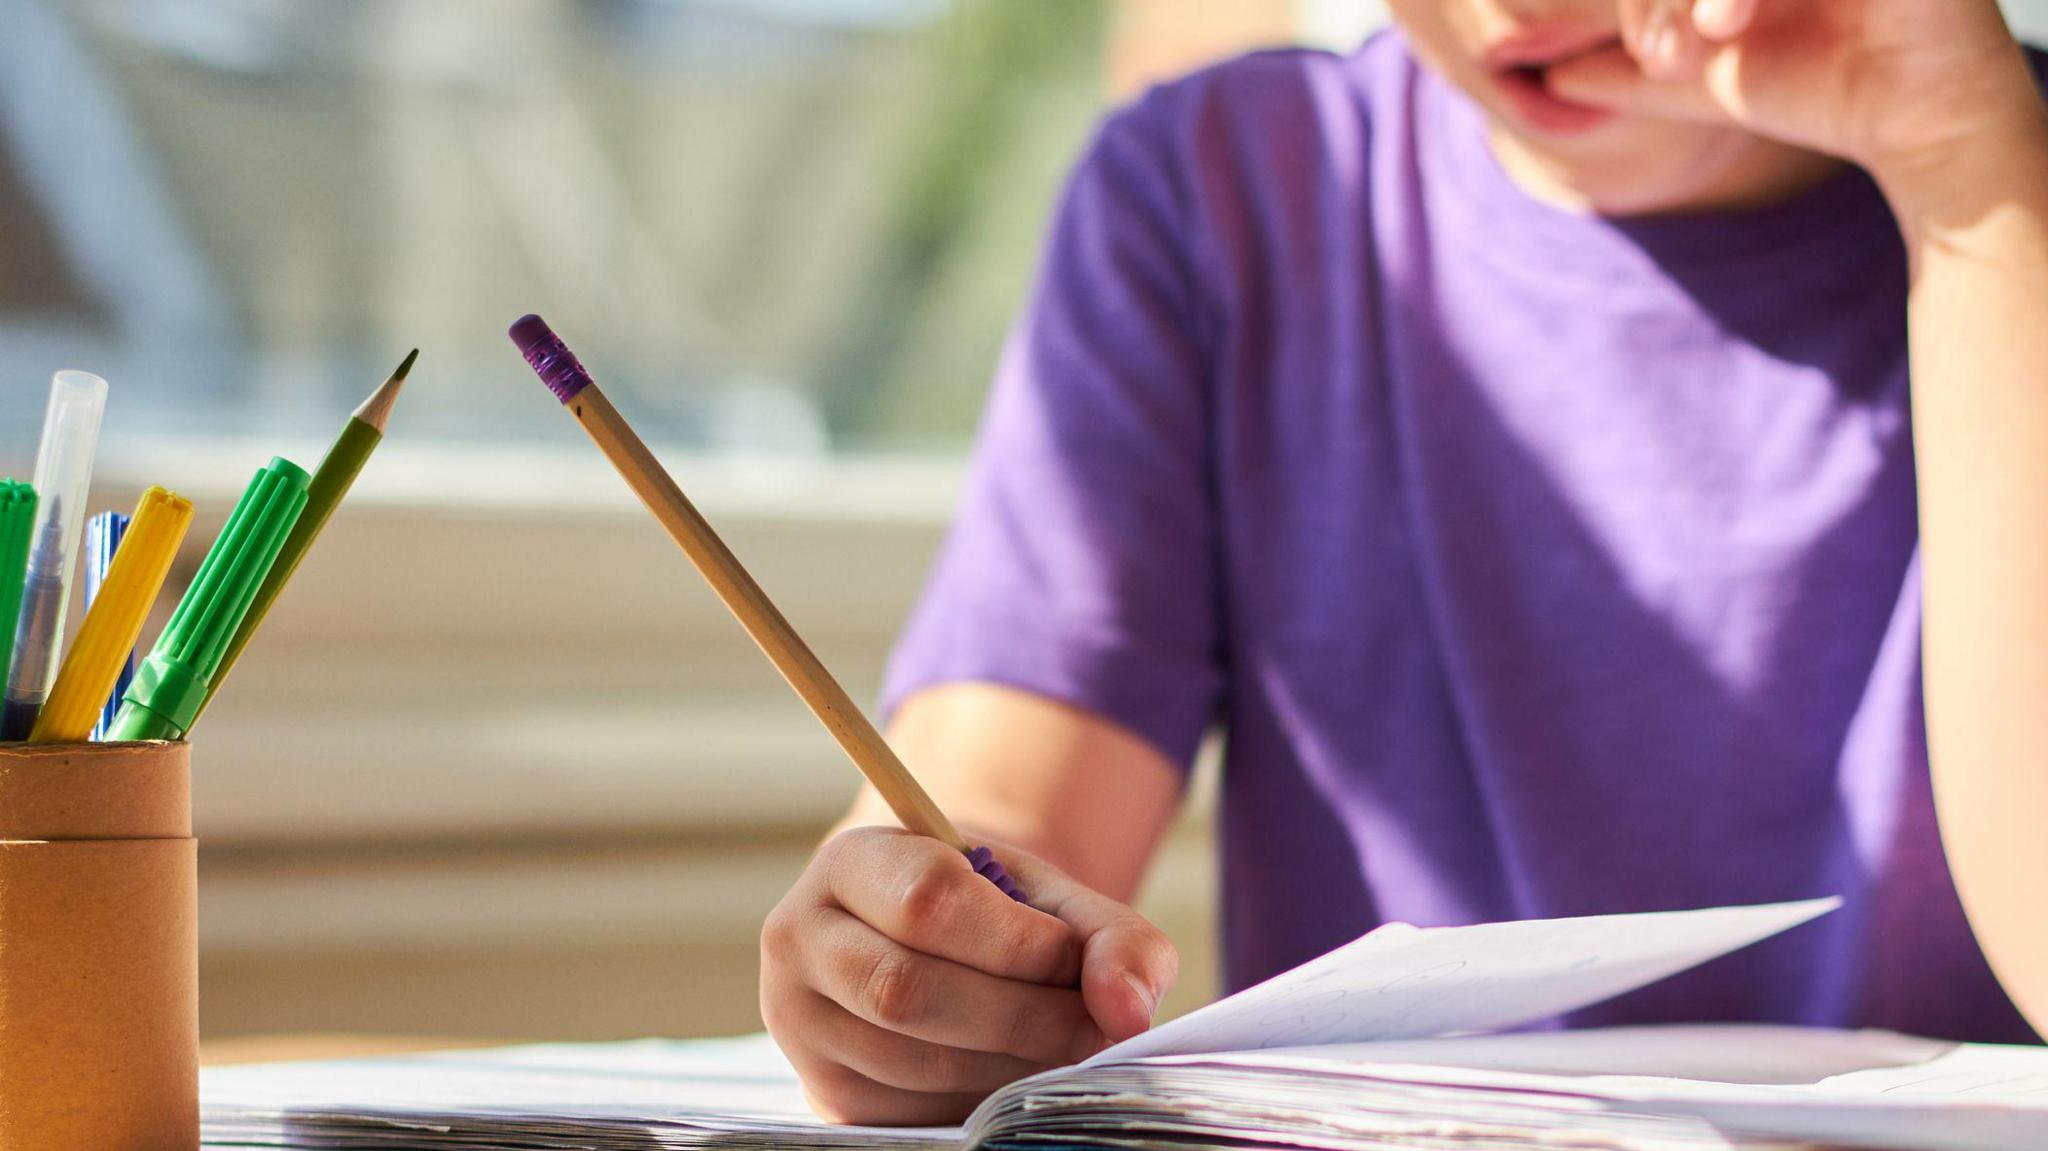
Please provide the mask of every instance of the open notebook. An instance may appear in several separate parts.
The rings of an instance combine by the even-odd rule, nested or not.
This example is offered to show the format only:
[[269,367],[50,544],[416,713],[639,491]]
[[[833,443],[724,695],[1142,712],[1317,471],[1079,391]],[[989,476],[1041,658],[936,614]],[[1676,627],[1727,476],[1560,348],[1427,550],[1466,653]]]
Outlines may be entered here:
[[1735,1026],[1471,1035],[1531,1023],[1619,994],[1803,923],[1834,906],[1821,902],[1433,929],[1386,927],[1311,963],[1118,1046],[1083,1064],[1019,1082],[993,1095],[961,1129],[856,1129],[822,1124],[805,1107],[793,1073],[766,1039],[523,1047],[493,1052],[209,1069],[202,1076],[202,1120],[206,1145],[324,1148],[565,1148],[1027,1149],[1061,1147],[1335,1151],[1382,1147],[1645,1151],[1831,1145],[1949,1151],[2048,1146],[2048,1055],[2033,1049],[1954,1046],[1892,1035]]

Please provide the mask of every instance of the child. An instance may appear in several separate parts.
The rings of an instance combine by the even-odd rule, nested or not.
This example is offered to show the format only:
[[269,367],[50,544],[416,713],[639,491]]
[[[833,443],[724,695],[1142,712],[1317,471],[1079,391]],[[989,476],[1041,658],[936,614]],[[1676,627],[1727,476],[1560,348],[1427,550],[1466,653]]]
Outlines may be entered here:
[[1241,988],[1393,919],[1429,925],[1843,896],[1830,918],[1696,973],[1572,1017],[1573,1025],[1726,1019],[1878,1027],[1988,1041],[2030,1037],[1983,955],[2037,1020],[2048,1019],[2048,933],[2030,900],[2048,871],[2048,254],[2048,127],[2031,65],[1987,0],[1393,0],[1400,29],[1348,55],[1261,53],[1160,88],[1109,120],[1072,180],[1035,291],[1000,368],[961,515],[890,670],[891,737],[962,827],[997,843],[1033,906],[1011,905],[944,846],[891,829],[872,796],[860,802],[763,929],[762,1011],[823,1114],[851,1122],[955,1121],[995,1086],[1142,1030],[1176,972],[1172,946],[1127,906],[1204,730],[1219,722],[1228,745],[1221,812],[1226,982]]

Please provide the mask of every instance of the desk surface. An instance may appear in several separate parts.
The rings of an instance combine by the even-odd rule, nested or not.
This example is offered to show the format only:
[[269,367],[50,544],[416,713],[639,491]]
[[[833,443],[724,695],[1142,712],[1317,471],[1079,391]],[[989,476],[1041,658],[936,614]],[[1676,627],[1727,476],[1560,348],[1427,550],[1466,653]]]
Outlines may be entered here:
[[201,1041],[200,1054],[202,1066],[263,1062],[354,1058],[442,1050],[456,1050],[508,1046],[520,1041],[501,1038],[481,1039],[341,1033],[306,1033],[236,1037]]

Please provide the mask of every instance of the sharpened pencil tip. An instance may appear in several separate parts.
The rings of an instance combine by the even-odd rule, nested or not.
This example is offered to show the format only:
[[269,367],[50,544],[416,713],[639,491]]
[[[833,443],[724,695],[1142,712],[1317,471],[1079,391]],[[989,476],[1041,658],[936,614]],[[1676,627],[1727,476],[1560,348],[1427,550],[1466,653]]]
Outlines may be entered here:
[[353,418],[367,424],[381,433],[386,430],[390,414],[396,403],[400,391],[418,355],[418,349],[412,349],[387,380],[353,413]]

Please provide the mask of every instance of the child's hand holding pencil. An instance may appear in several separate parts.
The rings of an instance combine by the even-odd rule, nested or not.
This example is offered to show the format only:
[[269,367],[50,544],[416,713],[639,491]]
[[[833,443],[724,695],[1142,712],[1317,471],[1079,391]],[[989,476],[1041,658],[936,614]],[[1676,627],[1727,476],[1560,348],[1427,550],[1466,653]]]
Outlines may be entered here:
[[761,1006],[767,1027],[803,1076],[813,1107],[824,1117],[845,1123],[957,1123],[990,1091],[1015,1079],[1079,1060],[1146,1029],[1154,1009],[1177,975],[1178,954],[1164,935],[1135,911],[1013,848],[1001,854],[1036,906],[1013,902],[975,873],[961,854],[935,839],[891,828],[864,827],[843,832],[819,851],[802,877],[767,919],[762,936]]

